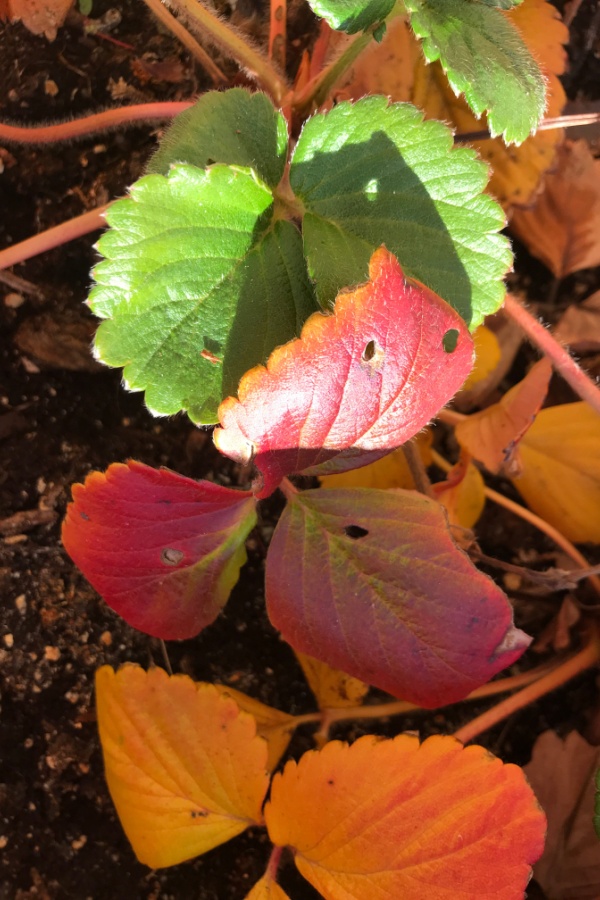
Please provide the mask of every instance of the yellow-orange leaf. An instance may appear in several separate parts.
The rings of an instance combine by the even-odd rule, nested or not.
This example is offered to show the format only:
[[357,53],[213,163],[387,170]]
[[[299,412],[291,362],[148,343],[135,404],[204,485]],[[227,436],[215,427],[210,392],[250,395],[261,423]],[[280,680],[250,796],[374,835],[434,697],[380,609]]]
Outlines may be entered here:
[[221,696],[212,685],[195,683],[185,675],[169,676],[159,668],[146,672],[138,666],[128,665],[115,672],[110,666],[101,667],[96,676],[98,723],[108,786],[123,827],[139,860],[153,868],[173,865],[201,854],[237,835],[251,825],[263,822],[261,808],[268,786],[266,742],[256,735],[255,719],[239,709],[232,699]]
[[573,142],[567,142],[559,150],[557,171],[546,178],[545,190],[531,210],[517,210],[511,221],[511,228],[528,249],[546,265],[558,279],[576,271],[600,264],[600,160],[594,159],[585,140]]
[[257,734],[266,740],[268,747],[267,770],[272,771],[287,748],[295,727],[293,716],[265,704],[237,690],[225,685],[215,684],[216,689],[224,696],[230,696],[241,710],[252,715],[256,722]]
[[336,741],[304,755],[299,763],[291,762],[273,780],[271,798],[264,812],[270,837],[277,846],[291,846],[300,872],[327,900],[368,900],[372,898],[413,900],[514,900],[522,896],[530,874],[530,866],[541,856],[546,821],[519,767],[504,764],[479,746],[464,747],[451,737],[433,736],[420,745],[417,738],[403,734],[391,741],[365,736],[350,746]]
[[290,900],[289,896],[282,889],[273,879],[265,875],[253,888],[247,896],[245,900]]
[[32,33],[36,35],[44,34],[48,40],[53,41],[57,35],[57,30],[65,21],[67,14],[73,4],[73,0],[7,0],[7,15],[12,21],[21,20],[24,26]]
[[484,325],[477,328],[473,335],[475,350],[475,364],[470,374],[464,384],[462,390],[469,390],[492,374],[500,362],[501,356],[500,345],[495,333]]
[[[360,56],[339,89],[342,96],[357,99],[367,93],[380,93],[388,95],[395,101],[409,101],[425,111],[427,117],[450,121],[461,135],[486,129],[486,118],[476,119],[463,99],[454,95],[439,63],[426,65],[419,44],[406,22],[396,18],[389,26],[381,44],[374,44]],[[561,129],[540,132],[529,138],[518,148],[506,146],[501,138],[471,142],[482,157],[492,165],[492,174],[489,189],[506,208],[530,203],[539,187],[542,176],[551,166],[564,133]],[[566,56],[563,46],[568,40],[568,32],[553,5],[547,0],[523,0],[522,4],[506,13],[520,32],[526,44],[540,65],[547,82],[547,117],[559,116],[565,103],[565,94],[558,77],[565,70]]]
[[552,371],[551,363],[545,357],[535,364],[523,380],[504,395],[501,401],[480,412],[469,416],[455,427],[457,440],[473,457],[483,463],[489,471],[496,473],[502,471],[511,476],[518,474],[521,468],[519,453],[519,443],[532,424],[545,398]]
[[600,417],[585,401],[543,409],[519,446],[523,468],[520,476],[513,482],[533,511],[548,521],[573,542],[600,542]]
[[[321,486],[326,489],[333,489],[351,487],[363,487],[380,489],[393,488],[414,489],[415,485],[404,453],[401,447],[377,461],[361,468],[328,476],[321,476]],[[425,429],[412,440],[426,467],[431,464],[431,448],[433,437],[430,429]]]
[[475,525],[482,513],[485,503],[485,486],[482,476],[467,454],[461,454],[461,459],[448,473],[446,481],[433,485],[433,492],[435,497],[446,509],[450,523],[465,528],[470,529]]
[[360,705],[369,688],[367,684],[308,655],[295,650],[296,654],[312,692],[317,700],[320,709],[349,707]]

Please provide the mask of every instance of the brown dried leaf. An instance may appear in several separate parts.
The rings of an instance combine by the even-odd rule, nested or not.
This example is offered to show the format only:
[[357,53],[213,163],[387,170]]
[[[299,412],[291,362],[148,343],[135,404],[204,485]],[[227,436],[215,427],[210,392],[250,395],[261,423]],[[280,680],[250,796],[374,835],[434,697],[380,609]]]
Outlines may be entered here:
[[600,351],[600,290],[579,304],[572,304],[562,316],[554,330],[554,336],[563,343],[568,345],[575,351],[580,353]]
[[73,4],[73,0],[5,0],[0,9],[0,19],[5,9],[9,12],[5,17],[15,21],[20,20],[29,31],[36,35],[44,34],[49,41],[53,41],[56,37],[58,28],[62,26],[70,9]]

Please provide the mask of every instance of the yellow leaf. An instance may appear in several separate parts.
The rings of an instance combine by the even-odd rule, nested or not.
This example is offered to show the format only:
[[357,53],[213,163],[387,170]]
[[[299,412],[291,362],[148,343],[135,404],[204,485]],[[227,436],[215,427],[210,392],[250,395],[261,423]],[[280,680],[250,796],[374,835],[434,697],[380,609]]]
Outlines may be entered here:
[[368,685],[356,678],[331,667],[323,662],[305,654],[295,651],[296,654],[312,692],[316,698],[320,709],[350,707],[359,705],[369,689]]
[[521,475],[513,482],[530,508],[574,542],[600,542],[600,417],[585,401],[543,409],[519,446],[523,467]]
[[484,325],[480,325],[473,334],[475,349],[475,362],[474,367],[464,384],[461,390],[468,390],[491,375],[499,364],[501,357],[501,351],[498,339],[494,333]]
[[[367,93],[384,93],[396,101],[408,101],[425,110],[426,116],[451,122],[459,134],[479,132],[487,128],[485,116],[477,120],[463,99],[454,95],[439,63],[426,65],[419,45],[406,22],[398,18],[392,21],[381,44],[374,45],[361,55],[340,87],[341,96],[357,99]],[[531,203],[540,184],[541,177],[553,163],[557,147],[563,138],[563,129],[541,131],[518,147],[506,147],[501,138],[473,141],[473,145],[484,159],[491,164],[493,170],[489,190],[506,208]],[[547,0],[526,0],[506,14],[518,29],[546,77],[548,104],[546,116],[560,116],[566,98],[558,77],[565,70],[566,56],[563,46],[568,40],[568,32],[553,5]]]
[[434,496],[446,509],[450,523],[468,529],[472,528],[481,516],[485,503],[485,486],[482,476],[467,454],[462,454],[460,460],[448,473],[446,481],[433,485]]
[[[361,468],[338,474],[320,477],[321,487],[327,489],[334,489],[352,487],[362,487],[382,489],[393,488],[414,489],[415,485],[403,451],[401,447],[377,461]],[[430,450],[433,438],[431,430],[426,429],[415,437],[412,441],[416,446],[425,466],[430,465],[432,460]]]
[[295,728],[295,717],[265,704],[237,690],[225,685],[216,684],[215,687],[221,695],[231,697],[240,709],[252,715],[256,722],[257,734],[266,740],[268,747],[267,771],[274,770],[288,745]]
[[535,364],[523,380],[505,394],[499,402],[478,413],[470,415],[455,426],[456,438],[471,456],[483,463],[490,472],[496,473],[501,471],[511,476],[517,475],[521,468],[519,449],[523,436],[531,426],[545,398],[552,371],[551,363],[544,357]]
[[290,900],[289,896],[282,889],[273,879],[265,874],[253,888],[244,900]]
[[546,821],[519,767],[503,764],[481,746],[464,747],[451,737],[434,736],[420,745],[417,738],[403,735],[389,741],[370,736],[362,737],[350,746],[336,741],[328,743],[321,751],[306,752],[298,764],[292,761],[274,778],[265,816],[270,837],[277,846],[291,846],[300,873],[321,893],[325,900],[393,900],[514,900],[523,896],[533,862],[542,854]]
[[125,832],[139,860],[153,868],[173,865],[201,854],[239,834],[248,827],[262,822],[261,808],[270,781],[266,771],[267,749],[265,741],[256,735],[256,722],[229,698],[221,696],[212,685],[195,683],[185,675],[169,676],[159,668],[146,672],[138,666],[126,665],[116,673],[110,666],[101,667],[96,676],[98,724],[109,790]]

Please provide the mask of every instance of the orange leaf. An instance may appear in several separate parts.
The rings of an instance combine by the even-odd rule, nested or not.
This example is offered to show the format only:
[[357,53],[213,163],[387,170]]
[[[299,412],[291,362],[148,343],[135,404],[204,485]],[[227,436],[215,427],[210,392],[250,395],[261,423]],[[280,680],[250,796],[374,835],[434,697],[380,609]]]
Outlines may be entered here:
[[462,453],[459,461],[448,473],[446,481],[433,485],[433,494],[440,504],[445,507],[450,524],[469,529],[473,527],[481,516],[485,503],[485,487],[483,479],[479,471],[471,461],[469,455]]
[[558,151],[558,170],[546,178],[545,191],[540,197],[533,209],[516,211],[511,221],[511,228],[528,249],[546,265],[558,279],[573,272],[600,264],[600,160],[594,160],[586,141],[568,142]]
[[600,351],[600,291],[597,291],[580,304],[574,303],[567,308],[554,329],[554,335],[562,343],[569,345],[572,350],[580,353]]
[[[321,488],[332,489],[347,487],[363,487],[380,489],[395,488],[414,489],[415,485],[402,447],[401,447],[379,460],[364,467],[333,475],[321,476]],[[431,448],[433,437],[431,430],[425,429],[416,436],[413,440],[425,466],[429,466],[432,462],[431,455]]]
[[265,874],[253,888],[244,900],[290,900],[289,896],[282,889],[273,879]]
[[473,414],[455,426],[457,440],[472,456],[484,464],[489,471],[495,473],[504,472],[512,477],[519,473],[521,465],[518,453],[519,443],[528,429],[532,424],[545,398],[552,371],[551,363],[544,357],[535,364],[523,380],[504,395],[501,401],[478,413]]
[[268,747],[267,767],[268,771],[274,770],[281,757],[287,748],[295,728],[295,717],[269,706],[237,690],[225,685],[216,684],[215,687],[222,696],[230,696],[241,710],[250,714],[256,720],[257,734],[266,740]]
[[299,763],[289,762],[282,773],[275,776],[265,816],[270,837],[277,846],[291,845],[299,872],[328,900],[363,900],[367,898],[400,898],[406,900],[514,900],[522,895],[530,875],[530,866],[541,856],[546,821],[519,767],[504,764],[480,746],[465,747],[450,737],[434,736],[420,745],[417,738],[403,734],[391,741],[365,736],[350,746],[336,741],[304,755]]
[[462,391],[469,390],[492,375],[501,360],[501,348],[496,334],[484,325],[477,328],[473,334],[473,338],[475,350],[475,364],[463,386]]
[[143,670],[139,666],[127,665],[116,672],[109,666],[101,667],[96,676],[98,723],[108,786],[123,827],[139,860],[153,868],[173,865],[201,854],[239,834],[248,827],[262,822],[261,808],[268,786],[266,742],[256,735],[256,722],[230,699],[220,695],[212,685],[197,684],[183,674],[170,677],[161,669]]
[[68,12],[75,0],[6,0],[11,21],[21,20],[24,26],[32,33],[36,35],[44,34],[49,41],[53,41],[56,37],[58,28],[64,23]]
[[521,474],[513,482],[533,511],[548,521],[573,542],[600,542],[600,417],[585,401],[543,409],[520,445],[520,454],[523,467]]
[[320,709],[350,707],[360,705],[369,688],[367,684],[311,656],[295,651],[296,654],[312,692],[317,700]]

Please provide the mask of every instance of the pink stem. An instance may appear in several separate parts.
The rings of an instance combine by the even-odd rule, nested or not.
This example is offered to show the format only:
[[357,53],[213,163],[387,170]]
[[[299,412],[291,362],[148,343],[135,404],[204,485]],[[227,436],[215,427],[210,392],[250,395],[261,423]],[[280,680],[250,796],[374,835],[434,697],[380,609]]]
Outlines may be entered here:
[[0,251],[0,270],[7,268],[101,228],[105,227],[104,215],[110,204],[106,204],[60,224],[12,246]]
[[533,316],[511,295],[507,293],[504,305],[505,312],[509,315],[524,332],[530,341],[540,349],[550,360],[554,368],[569,384],[582,400],[586,401],[600,414],[600,389],[581,368],[566,349],[553,336],[550,331]]
[[15,126],[0,122],[0,141],[5,141],[26,144],[51,143],[83,137],[106,129],[140,122],[172,118],[191,106],[193,102],[160,102],[127,106],[108,110],[78,119],[51,125],[38,127],[25,127]]

